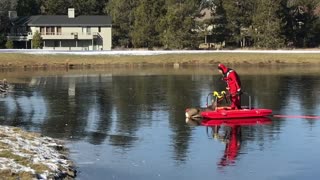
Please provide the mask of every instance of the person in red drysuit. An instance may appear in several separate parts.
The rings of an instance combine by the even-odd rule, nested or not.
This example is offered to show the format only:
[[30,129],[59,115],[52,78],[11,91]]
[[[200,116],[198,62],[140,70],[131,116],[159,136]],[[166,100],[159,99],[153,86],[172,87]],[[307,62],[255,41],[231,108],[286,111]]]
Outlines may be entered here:
[[231,105],[231,109],[241,109],[241,97],[240,97],[242,92],[241,91],[241,82],[239,77],[235,70],[228,68],[224,65],[223,64],[219,64],[218,67],[219,72],[223,75],[223,80],[226,81],[227,85],[227,90],[229,91],[230,95]]

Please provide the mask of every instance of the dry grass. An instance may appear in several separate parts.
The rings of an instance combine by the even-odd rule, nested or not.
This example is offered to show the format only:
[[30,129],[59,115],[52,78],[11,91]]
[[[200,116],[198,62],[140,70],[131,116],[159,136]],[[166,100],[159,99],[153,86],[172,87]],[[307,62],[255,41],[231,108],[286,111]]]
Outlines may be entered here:
[[24,157],[19,156],[14,154],[8,150],[2,150],[4,151],[0,151],[0,157],[6,158],[8,159],[12,159],[17,163],[27,167],[29,165],[30,161],[30,160]]
[[0,180],[18,180],[16,179],[23,180],[29,180],[34,178],[34,175],[28,172],[14,173],[10,170],[6,169],[7,170],[0,170]]
[[126,65],[163,65],[177,63],[188,65],[201,64],[215,64],[221,62],[228,64],[279,64],[283,63],[292,64],[311,64],[320,62],[320,54],[274,54],[252,53],[218,53],[196,54],[175,54],[165,55],[143,56],[122,56],[100,55],[87,56],[83,55],[42,55],[20,54],[10,54],[2,53],[0,56],[0,65],[5,66],[15,66],[19,67],[32,66],[46,66],[85,65]]

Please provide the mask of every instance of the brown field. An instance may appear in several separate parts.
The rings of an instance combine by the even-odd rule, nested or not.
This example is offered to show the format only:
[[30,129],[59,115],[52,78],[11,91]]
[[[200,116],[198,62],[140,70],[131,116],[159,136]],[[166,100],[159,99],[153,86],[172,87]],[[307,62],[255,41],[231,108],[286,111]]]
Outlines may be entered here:
[[222,62],[226,64],[242,64],[246,65],[255,64],[267,65],[272,64],[318,64],[320,61],[320,54],[274,54],[252,53],[219,53],[197,54],[176,54],[164,55],[142,56],[126,56],[104,55],[93,55],[89,56],[83,55],[42,55],[20,54],[14,54],[0,53],[0,67],[4,68],[9,67],[60,67],[66,66],[75,68],[85,66],[163,66],[172,65],[176,63],[180,65],[203,65],[216,64]]
[[252,53],[222,53],[200,54],[180,54],[164,55],[142,56],[120,56],[102,55],[98,56],[74,55],[43,55],[17,54],[12,54],[0,53],[0,79],[6,78],[9,82],[24,83],[30,82],[27,77],[63,75],[79,75],[83,76],[90,75],[97,75],[101,74],[108,75],[164,75],[174,74],[176,75],[189,74],[217,74],[216,66],[220,63],[224,63],[232,68],[236,69],[239,74],[275,74],[279,75],[284,74],[318,74],[320,67],[320,54],[262,54]]

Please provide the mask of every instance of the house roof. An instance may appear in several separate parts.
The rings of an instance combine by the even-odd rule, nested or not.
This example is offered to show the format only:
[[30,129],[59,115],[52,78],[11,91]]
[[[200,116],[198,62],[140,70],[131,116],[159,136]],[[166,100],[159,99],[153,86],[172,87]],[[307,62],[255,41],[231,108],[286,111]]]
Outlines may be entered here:
[[70,27],[89,26],[112,26],[112,20],[110,16],[97,15],[85,16],[78,16],[74,18],[70,18],[66,15],[38,15],[38,16],[18,17],[14,22],[14,24],[18,25],[39,26],[59,26]]

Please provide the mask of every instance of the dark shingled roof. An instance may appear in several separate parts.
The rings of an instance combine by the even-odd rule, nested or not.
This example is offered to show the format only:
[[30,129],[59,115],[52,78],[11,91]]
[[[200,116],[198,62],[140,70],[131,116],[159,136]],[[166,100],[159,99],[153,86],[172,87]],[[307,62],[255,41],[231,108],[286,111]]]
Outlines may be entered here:
[[112,26],[112,21],[110,16],[95,15],[87,16],[77,16],[74,18],[70,18],[66,15],[40,15],[38,16],[20,17],[13,23],[17,24],[22,25],[28,24],[28,26],[59,26],[70,27],[89,26]]
[[25,17],[20,17],[16,18],[12,21],[13,25],[24,26],[28,25],[28,23],[29,23],[37,16],[23,16]]

